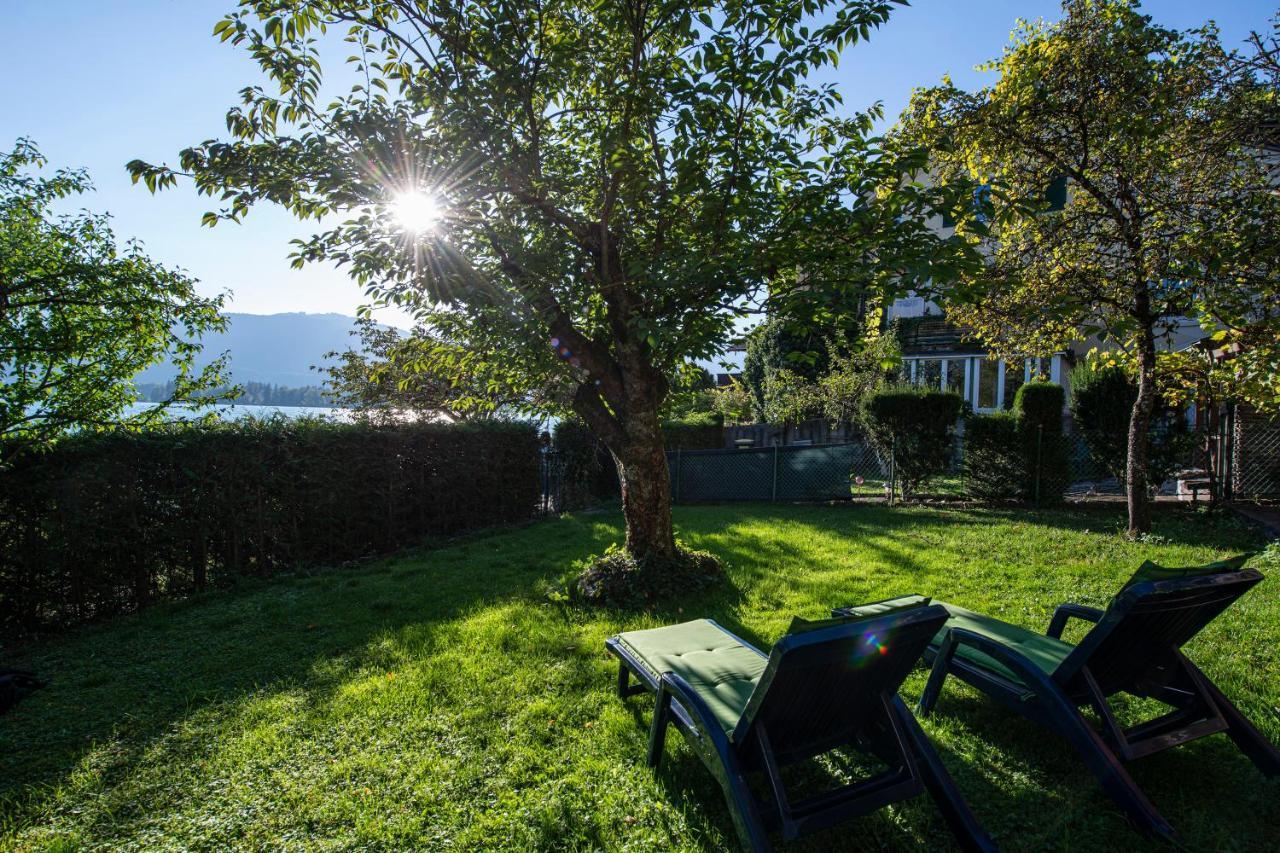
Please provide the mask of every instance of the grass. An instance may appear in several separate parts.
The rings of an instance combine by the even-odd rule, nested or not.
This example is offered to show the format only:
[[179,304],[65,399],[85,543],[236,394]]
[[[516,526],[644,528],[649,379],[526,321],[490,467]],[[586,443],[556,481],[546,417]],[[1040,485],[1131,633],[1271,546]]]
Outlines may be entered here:
[[[719,849],[735,842],[719,790],[681,739],[670,737],[664,770],[656,777],[643,766],[650,706],[642,696],[622,703],[612,694],[615,670],[602,641],[617,631],[707,615],[765,647],[779,637],[793,614],[820,617],[829,607],[918,590],[1042,630],[1060,600],[1102,605],[1143,558],[1185,565],[1260,545],[1258,534],[1238,522],[1163,512],[1149,542],[1126,542],[1116,509],[1041,511],[751,505],[679,508],[676,521],[687,544],[718,553],[730,566],[731,587],[650,614],[588,611],[555,602],[546,592],[580,560],[620,537],[615,513],[584,514],[466,540],[358,567],[257,583],[152,610],[19,651],[8,663],[35,668],[52,683],[0,719],[0,846],[23,849],[249,847]],[[979,817],[1007,850],[1145,848],[1066,747],[953,681],[925,726]],[[1270,849],[1280,837],[1280,782],[1266,780],[1220,735],[1140,761],[1133,773],[1193,849]],[[1193,641],[1188,651],[1274,742],[1280,739],[1280,582],[1271,577]],[[947,847],[951,839],[927,796],[811,837],[799,849]],[[902,691],[909,702],[918,696],[925,674],[918,669]]]

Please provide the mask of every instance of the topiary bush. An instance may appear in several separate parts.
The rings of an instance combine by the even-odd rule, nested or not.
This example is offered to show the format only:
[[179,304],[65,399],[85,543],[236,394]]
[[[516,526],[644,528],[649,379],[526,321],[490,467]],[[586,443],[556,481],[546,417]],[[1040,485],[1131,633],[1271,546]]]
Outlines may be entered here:
[[868,398],[863,419],[871,442],[885,458],[892,456],[897,480],[905,498],[915,494],[924,481],[949,469],[952,459],[955,427],[962,408],[961,396],[950,392],[924,391],[912,387],[881,390]]
[[1063,434],[1063,414],[1065,402],[1065,391],[1059,384],[1047,382],[1031,382],[1021,386],[1015,395],[1014,408],[1024,464],[1025,480],[1020,497],[1034,499],[1039,505],[1061,502],[1070,480],[1067,443]]
[[688,549],[677,541],[677,554],[673,557],[650,556],[639,559],[614,543],[602,554],[584,562],[574,584],[574,591],[580,600],[593,605],[620,608],[645,608],[657,603],[682,597],[721,583],[726,577],[719,559],[708,552]]
[[973,414],[966,418],[962,475],[966,494],[983,501],[1021,500],[1026,496],[1027,473],[1017,415],[1011,412],[998,412],[990,414]]

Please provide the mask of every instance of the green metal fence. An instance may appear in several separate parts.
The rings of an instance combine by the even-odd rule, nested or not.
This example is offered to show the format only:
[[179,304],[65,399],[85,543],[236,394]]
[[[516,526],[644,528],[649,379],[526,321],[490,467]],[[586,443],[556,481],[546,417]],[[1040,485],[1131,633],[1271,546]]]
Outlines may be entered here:
[[844,499],[860,492],[871,495],[884,495],[890,472],[888,463],[867,445],[856,443],[810,446],[788,446],[738,450],[675,451],[667,453],[674,499],[678,502],[723,501],[807,501]]

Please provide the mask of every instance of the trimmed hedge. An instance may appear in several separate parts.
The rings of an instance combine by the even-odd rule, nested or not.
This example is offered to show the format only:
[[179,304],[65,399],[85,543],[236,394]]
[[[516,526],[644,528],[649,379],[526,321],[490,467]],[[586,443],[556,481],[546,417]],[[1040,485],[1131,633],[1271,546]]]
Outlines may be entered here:
[[1031,382],[1020,387],[1015,395],[1014,410],[1017,417],[1026,474],[1023,496],[1043,505],[1061,502],[1070,480],[1067,442],[1063,435],[1063,413],[1065,405],[1065,391],[1059,384],[1048,382]]
[[886,459],[892,453],[897,478],[905,497],[914,494],[925,480],[948,470],[952,461],[954,429],[962,407],[962,398],[955,393],[910,389],[894,389],[876,393],[867,400],[865,420],[869,436],[876,447]]
[[990,414],[972,414],[966,419],[964,440],[963,471],[964,487],[967,494],[980,500],[989,501],[1009,500],[1023,497],[1026,479],[1024,461],[1021,451],[1017,416],[1011,412],[998,412]]
[[572,510],[590,506],[603,500],[616,499],[621,495],[616,465],[610,453],[583,422],[565,419],[554,426],[552,445],[559,458],[561,480],[559,509]]
[[1062,414],[1065,397],[1063,389],[1054,383],[1033,382],[1022,385],[1015,395],[1013,411],[971,416],[967,419],[963,468],[966,493],[981,500],[1036,500],[1041,504],[1061,502],[1070,478],[1067,452],[1068,443],[1062,431]]
[[529,520],[537,509],[539,460],[537,432],[527,425],[426,425],[373,426],[280,418],[209,425],[177,424],[146,432],[84,435],[64,440],[49,452],[19,455],[0,478],[0,634],[10,637],[135,610],[153,601],[293,567],[341,563],[413,545],[428,537]]
[[662,426],[666,450],[722,449],[724,446],[723,415],[716,413],[704,413],[683,419],[664,422]]

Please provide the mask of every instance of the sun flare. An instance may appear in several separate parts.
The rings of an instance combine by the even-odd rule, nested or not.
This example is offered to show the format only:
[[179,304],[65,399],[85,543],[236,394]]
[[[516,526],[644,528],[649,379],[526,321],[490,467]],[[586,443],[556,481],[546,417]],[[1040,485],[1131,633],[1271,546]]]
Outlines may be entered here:
[[429,193],[415,190],[396,194],[391,206],[393,215],[398,224],[407,231],[417,234],[433,230],[439,223],[443,216],[443,211],[438,199]]

